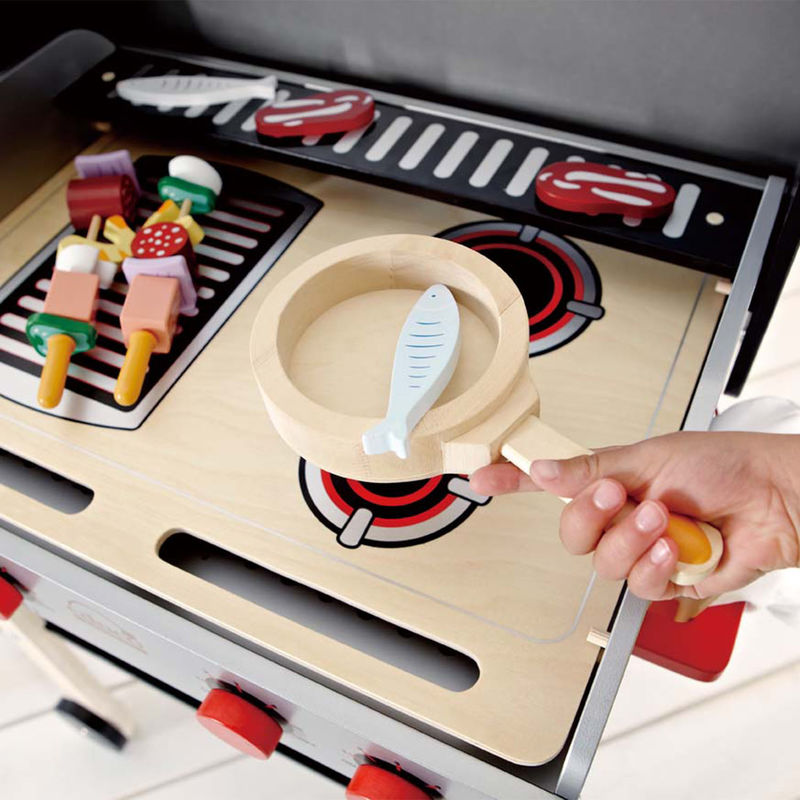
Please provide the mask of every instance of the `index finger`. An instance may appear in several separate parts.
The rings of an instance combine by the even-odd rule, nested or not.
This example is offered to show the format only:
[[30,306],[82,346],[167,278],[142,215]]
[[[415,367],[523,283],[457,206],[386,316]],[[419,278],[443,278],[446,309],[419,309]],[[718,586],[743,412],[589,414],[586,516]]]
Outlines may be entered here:
[[515,465],[508,463],[488,465],[479,469],[470,476],[470,486],[472,490],[482,495],[490,496],[521,491],[539,491],[539,487],[532,481],[530,477],[521,471]]

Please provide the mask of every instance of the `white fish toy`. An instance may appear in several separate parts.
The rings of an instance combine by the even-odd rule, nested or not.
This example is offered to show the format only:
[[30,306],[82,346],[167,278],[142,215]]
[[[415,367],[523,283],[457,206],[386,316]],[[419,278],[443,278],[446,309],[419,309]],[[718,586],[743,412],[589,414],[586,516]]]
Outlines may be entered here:
[[117,82],[116,89],[118,95],[131,103],[179,107],[204,106],[250,98],[258,98],[270,101],[274,99],[277,80],[273,74],[257,80],[220,77],[204,75],[164,75],[160,76],[127,79]]
[[460,346],[460,321],[457,303],[449,289],[445,285],[437,284],[428,288],[411,310],[402,328],[395,352],[388,409],[384,421],[362,434],[362,444],[365,454],[374,455],[392,451],[402,459],[408,458],[408,440],[411,432],[443,392],[450,380],[457,364]]

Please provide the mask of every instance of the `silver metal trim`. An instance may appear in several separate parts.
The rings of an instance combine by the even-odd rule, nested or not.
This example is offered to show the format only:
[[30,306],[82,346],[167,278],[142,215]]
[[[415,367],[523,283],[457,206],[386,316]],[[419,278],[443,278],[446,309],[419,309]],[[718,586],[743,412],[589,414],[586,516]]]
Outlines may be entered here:
[[[569,133],[528,123],[476,112],[466,112],[453,106],[414,100],[388,92],[370,90],[370,94],[377,100],[401,106],[409,111],[417,111],[439,117],[462,121],[471,124],[478,123],[486,127],[586,149],[649,162],[703,176],[759,190],[764,188],[766,182],[764,178],[699,162],[596,138]],[[281,80],[302,84],[307,88],[320,91],[342,88],[349,88],[347,84],[335,82],[318,82],[314,79],[297,73],[264,68],[224,59],[186,54],[174,51],[143,48],[128,48],[132,51],[149,55],[173,58],[203,67],[262,77],[273,73]]]
[[[380,757],[401,757],[405,763],[414,763],[444,780],[470,789],[457,792],[459,797],[482,798],[514,798],[518,800],[542,800],[554,797],[549,792],[483,760],[273,661],[268,651],[252,643],[245,647],[170,609],[157,604],[17,535],[0,522],[0,551],[3,560],[12,562],[72,594],[76,594],[185,651],[224,666],[226,673],[265,689],[286,704],[306,709],[328,724],[360,737],[371,752]],[[291,746],[342,773],[342,762],[333,760],[339,753],[319,752],[315,747],[303,748],[303,742],[292,740]],[[192,686],[178,687],[200,700],[200,684],[195,680]]]
[[[683,426],[683,430],[707,430],[730,367],[751,297],[761,270],[764,255],[774,226],[785,184],[785,179],[769,176],[736,275],[731,291],[713,339]],[[647,602],[632,595],[626,587],[619,613],[613,626],[609,641],[569,745],[555,791],[566,800],[577,798],[585,781],[598,746],[629,657],[648,606]]]
[[704,431],[708,429],[731,366],[752,297],[762,266],[764,257],[779,209],[786,182],[782,177],[769,176],[727,300],[704,365],[683,426],[684,430]]
[[557,783],[555,793],[566,800],[576,800],[579,796],[598,747],[605,726],[649,603],[635,596],[626,587],[618,613],[594,680],[587,696],[583,712],[573,733]]

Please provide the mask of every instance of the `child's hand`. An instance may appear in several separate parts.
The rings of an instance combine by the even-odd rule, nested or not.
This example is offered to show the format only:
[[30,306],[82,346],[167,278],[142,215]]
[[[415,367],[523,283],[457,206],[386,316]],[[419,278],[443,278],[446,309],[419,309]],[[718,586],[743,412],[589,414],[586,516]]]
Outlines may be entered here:
[[[568,552],[578,555],[594,551],[594,568],[603,579],[627,579],[632,592],[646,599],[659,600],[679,595],[704,598],[743,587],[768,571],[800,565],[800,436],[739,433],[675,433],[628,446],[604,449],[594,454],[562,461],[536,461],[528,477],[511,464],[496,464],[482,468],[471,476],[471,488],[484,495],[542,490],[555,495],[574,498],[561,513],[560,536]],[[709,522],[721,531],[726,548],[717,571],[693,587],[678,587],[669,581],[677,562],[677,545],[665,536],[668,510]],[[637,510],[615,524],[610,524],[629,496],[640,502]]]

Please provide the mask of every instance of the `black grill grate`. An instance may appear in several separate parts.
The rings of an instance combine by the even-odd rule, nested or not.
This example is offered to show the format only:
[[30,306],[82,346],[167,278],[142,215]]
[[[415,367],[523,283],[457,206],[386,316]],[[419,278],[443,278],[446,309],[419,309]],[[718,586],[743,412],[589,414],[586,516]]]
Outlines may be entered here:
[[[131,408],[120,408],[113,399],[114,385],[126,351],[118,320],[128,287],[120,271],[110,289],[102,290],[97,316],[98,346],[72,358],[63,401],[52,413],[85,422],[123,428],[137,427],[310,219],[322,205],[318,200],[285,184],[256,173],[224,165],[215,165],[222,176],[224,189],[214,212],[197,218],[207,236],[196,248],[199,270],[197,316],[183,317],[169,354],[153,355],[140,399]],[[75,231],[69,226],[50,242],[10,280],[0,297],[0,381],[2,395],[37,409],[35,385],[43,362],[25,338],[25,324],[29,314],[42,309],[54,264],[58,240]],[[136,168],[143,192],[137,212],[137,227],[162,203],[155,190],[158,179],[167,172],[167,157],[145,156],[137,161]]]
[[[688,162],[658,156],[659,165],[607,152],[602,144],[556,132],[534,133],[510,119],[503,125],[458,109],[448,111],[401,101],[376,103],[377,117],[367,129],[343,135],[272,141],[255,133],[254,113],[265,103],[257,99],[199,108],[130,106],[100,76],[111,71],[117,80],[135,76],[173,73],[233,75],[169,58],[122,49],[115,53],[66,91],[63,100],[68,107],[138,127],[171,128],[180,134],[253,149],[272,159],[286,160],[465,206],[523,224],[533,224],[558,233],[587,238],[731,278],[740,259],[761,198],[763,179],[698,165],[693,173]],[[672,216],[628,225],[617,217],[564,214],[536,202],[533,180],[544,164],[565,160],[601,162],[656,175],[674,186],[679,193]],[[302,97],[319,90],[312,84],[283,80],[279,82],[278,98]]]

